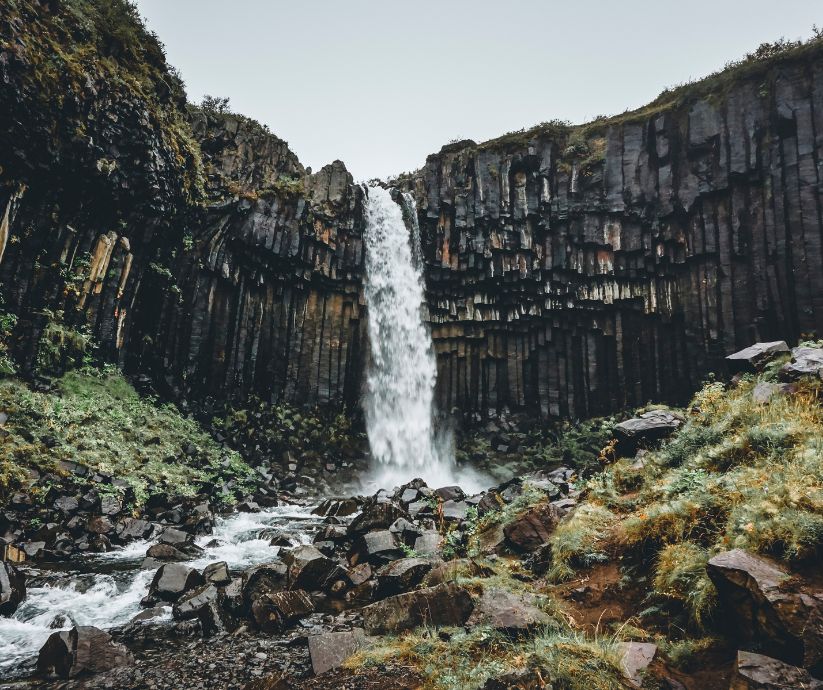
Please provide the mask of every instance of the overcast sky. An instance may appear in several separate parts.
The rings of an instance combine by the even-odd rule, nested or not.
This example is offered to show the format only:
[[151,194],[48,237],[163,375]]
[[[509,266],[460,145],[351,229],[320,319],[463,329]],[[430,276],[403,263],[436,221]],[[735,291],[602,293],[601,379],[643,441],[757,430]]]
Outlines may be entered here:
[[582,122],[599,114],[615,114],[651,101],[666,87],[706,75],[769,40],[810,37],[813,23],[823,24],[823,3],[819,0],[619,0],[407,0],[137,0],[146,21],[166,45],[169,62],[181,71],[191,101],[198,102],[207,94],[231,98],[231,108],[269,125],[273,132],[287,141],[303,163],[316,169],[339,157],[358,179],[387,176],[421,167],[426,156],[454,138],[470,138],[480,141],[553,118]]

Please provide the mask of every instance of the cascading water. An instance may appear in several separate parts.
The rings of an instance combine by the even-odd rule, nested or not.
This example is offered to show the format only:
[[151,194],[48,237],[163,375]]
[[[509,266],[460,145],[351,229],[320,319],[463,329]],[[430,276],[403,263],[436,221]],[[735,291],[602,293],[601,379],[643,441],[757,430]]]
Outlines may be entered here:
[[436,433],[434,422],[434,389],[436,381],[436,362],[428,329],[424,322],[424,290],[417,218],[413,200],[409,194],[401,197],[410,219],[411,237],[403,216],[403,209],[386,189],[377,186],[366,189],[368,197],[366,212],[365,298],[368,309],[368,327],[371,352],[364,405],[367,429],[372,455],[378,462],[376,482],[383,487],[391,487],[420,476],[431,485],[440,486],[456,482],[452,436],[446,432]]
[[[39,649],[56,629],[68,629],[75,625],[91,625],[105,629],[127,623],[142,610],[140,604],[155,573],[155,569],[141,569],[141,561],[151,541],[138,541],[118,550],[73,561],[70,572],[50,571],[30,572],[27,596],[13,616],[0,618],[0,679],[19,677],[31,672]],[[310,514],[310,509],[293,506],[283,506],[268,509],[258,514],[238,513],[226,518],[218,518],[213,534],[197,539],[204,552],[198,557],[186,561],[186,565],[202,570],[209,563],[225,561],[231,571],[235,573],[257,564],[272,560],[278,553],[279,548],[268,546],[272,532],[284,530],[300,543],[311,543],[314,534],[322,525],[322,518]],[[165,607],[159,619],[171,619],[171,608]]]

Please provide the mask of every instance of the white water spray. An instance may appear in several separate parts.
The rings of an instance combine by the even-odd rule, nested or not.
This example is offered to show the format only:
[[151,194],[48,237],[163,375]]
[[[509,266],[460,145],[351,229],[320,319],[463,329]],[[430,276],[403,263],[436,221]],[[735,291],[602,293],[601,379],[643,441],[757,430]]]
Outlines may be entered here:
[[[367,429],[372,455],[379,463],[376,480],[380,487],[390,488],[420,476],[434,487],[458,483],[451,434],[447,432],[436,433],[434,425],[434,389],[436,381],[436,362],[429,331],[423,321],[424,289],[416,211],[410,194],[402,199],[410,217],[411,239],[400,205],[394,201],[390,192],[382,187],[367,188],[366,229],[365,235],[366,259],[365,299],[368,309],[368,326],[371,351],[364,406]],[[461,477],[464,489],[473,490],[479,487],[476,477]]]

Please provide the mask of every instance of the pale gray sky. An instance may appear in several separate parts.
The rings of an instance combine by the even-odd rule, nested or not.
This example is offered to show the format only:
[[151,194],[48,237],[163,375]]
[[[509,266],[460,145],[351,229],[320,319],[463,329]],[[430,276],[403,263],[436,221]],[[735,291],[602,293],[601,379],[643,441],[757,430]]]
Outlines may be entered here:
[[205,93],[230,98],[233,109],[269,125],[273,132],[287,140],[304,165],[318,168],[339,157],[358,179],[381,177],[419,168],[427,156],[455,137],[480,141],[553,118],[582,122],[600,114],[614,114],[653,100],[663,88],[706,75],[769,40],[810,37],[813,23],[823,24],[823,4],[818,0],[561,0],[410,0],[137,0],[141,12],[166,45],[169,61],[181,71],[191,101],[199,102]]

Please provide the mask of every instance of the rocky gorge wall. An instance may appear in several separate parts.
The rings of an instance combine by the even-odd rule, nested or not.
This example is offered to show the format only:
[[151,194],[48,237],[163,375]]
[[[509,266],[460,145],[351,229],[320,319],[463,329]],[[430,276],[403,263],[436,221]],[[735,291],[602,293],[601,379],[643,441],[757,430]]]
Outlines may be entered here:
[[[818,40],[666,94],[645,109],[578,127],[553,122],[486,143],[459,142],[430,157],[420,171],[391,182],[417,199],[424,256],[428,309],[439,367],[438,398],[441,410],[479,414],[508,406],[553,416],[589,416],[652,400],[684,400],[725,355],[758,339],[796,339],[805,332],[823,332],[823,258],[821,254],[821,153],[823,149],[823,47]],[[274,134],[243,116],[186,106],[179,81],[145,33],[137,31],[138,51],[100,19],[99,2],[73,2],[88,13],[76,16],[35,0],[14,0],[0,22],[0,295],[17,324],[0,338],[25,375],[64,365],[95,341],[100,355],[148,376],[177,400],[260,396],[302,404],[358,403],[368,351],[362,290],[364,193],[339,160],[312,174]],[[44,57],[44,45],[64,63],[56,68]]]
[[440,408],[482,412],[506,405],[539,410],[543,415],[590,416],[653,400],[683,401],[709,370],[723,369],[722,357],[758,340],[797,339],[802,333],[823,333],[823,271],[821,207],[823,184],[823,59],[819,46],[791,53],[770,64],[750,65],[667,95],[644,110],[577,128],[549,124],[483,144],[459,142],[428,158],[422,170],[400,181],[417,197],[427,266],[427,295],[439,368]]

